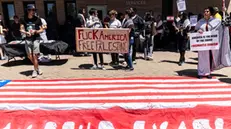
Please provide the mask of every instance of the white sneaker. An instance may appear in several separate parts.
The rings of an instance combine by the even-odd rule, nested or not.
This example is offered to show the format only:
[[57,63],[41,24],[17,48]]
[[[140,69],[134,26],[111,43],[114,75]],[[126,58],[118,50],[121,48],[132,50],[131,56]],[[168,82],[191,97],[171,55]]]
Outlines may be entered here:
[[91,67],[91,70],[96,70],[98,68],[97,65],[93,65],[93,67]]
[[146,58],[149,60],[152,61],[153,59],[154,58],[150,56]]
[[99,65],[98,68],[102,70],[106,70],[106,69],[103,65]]
[[38,75],[42,75],[43,73],[41,69],[38,69],[37,72]]
[[38,75],[37,71],[35,69],[32,74],[32,78],[36,78]]

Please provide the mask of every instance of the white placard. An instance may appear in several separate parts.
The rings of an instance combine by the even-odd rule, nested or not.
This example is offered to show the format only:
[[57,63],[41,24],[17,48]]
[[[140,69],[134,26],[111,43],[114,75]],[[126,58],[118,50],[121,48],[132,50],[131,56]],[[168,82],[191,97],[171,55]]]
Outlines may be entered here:
[[190,16],[190,22],[191,26],[196,26],[198,18],[198,16],[197,15],[194,15]]
[[190,45],[191,51],[198,51],[211,50],[215,50],[219,49],[219,32],[217,31],[209,31],[207,32],[203,32],[202,34],[198,33],[190,33]]
[[179,12],[187,10],[186,9],[186,4],[185,0],[177,0],[177,8]]

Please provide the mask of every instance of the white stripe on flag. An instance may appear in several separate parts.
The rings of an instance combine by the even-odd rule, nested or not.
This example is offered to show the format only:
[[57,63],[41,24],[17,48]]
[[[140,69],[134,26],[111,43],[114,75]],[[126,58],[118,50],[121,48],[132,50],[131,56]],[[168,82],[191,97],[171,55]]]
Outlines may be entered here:
[[[144,82],[142,83],[160,82],[158,83],[163,82],[205,82],[205,80],[193,79],[137,79],[131,80],[133,79],[129,80],[130,79],[126,80],[118,80],[114,79],[116,80],[85,80],[81,81],[83,80],[71,81],[48,81],[42,82],[44,81],[38,82],[40,81],[32,82],[34,81],[30,82],[26,82],[28,81],[23,82],[19,81],[21,82],[14,81],[7,83],[10,84],[73,84],[78,83],[82,84],[87,83],[117,83],[137,83]],[[217,79],[209,79],[211,80],[206,80],[206,82],[219,82],[219,80]]]
[[23,98],[17,97],[13,98],[0,98],[0,101],[16,101],[14,100],[21,101],[25,101],[32,100],[37,101],[35,100],[53,101],[71,100],[76,100],[74,101],[81,100],[97,100],[101,101],[108,100],[153,100],[170,99],[202,99],[217,98],[215,99],[222,98],[230,98],[231,100],[231,94],[221,94],[223,95],[217,94],[213,94],[211,95],[173,95],[175,96],[171,95],[167,96],[161,95],[141,96],[130,96],[112,97],[77,97],[53,97],[55,98],[49,97],[50,98],[34,97]]
[[100,90],[96,92],[95,91],[93,92],[14,92],[0,92],[0,96],[10,95],[14,95],[31,96],[51,96],[74,95],[100,95],[113,94],[117,94],[136,93],[196,93],[200,92],[204,93],[217,92],[231,92],[231,87],[229,88],[222,88],[204,89],[178,89],[180,90],[176,89],[172,90],[173,89],[142,89],[124,90],[116,90],[100,91]]
[[46,86],[45,84],[40,86],[7,86],[0,88],[0,90],[3,89],[84,89],[101,88],[121,88],[142,87],[146,86],[160,88],[170,87],[174,88],[187,87],[216,87],[231,86],[225,83],[218,84],[130,84],[112,85],[86,85],[82,86],[84,85],[65,86],[61,85],[57,86]]
[[157,109],[176,108],[191,108],[195,107],[199,105],[203,105],[220,106],[231,106],[231,101],[209,101],[201,102],[197,101],[199,102],[154,102],[142,103],[144,102],[136,103],[83,103],[79,104],[73,103],[69,104],[63,103],[57,104],[37,103],[36,104],[30,103],[19,103],[21,104],[15,103],[1,103],[0,106],[0,110],[36,110],[40,109],[45,110],[65,110],[84,109],[107,109],[112,108],[116,106],[126,109]]

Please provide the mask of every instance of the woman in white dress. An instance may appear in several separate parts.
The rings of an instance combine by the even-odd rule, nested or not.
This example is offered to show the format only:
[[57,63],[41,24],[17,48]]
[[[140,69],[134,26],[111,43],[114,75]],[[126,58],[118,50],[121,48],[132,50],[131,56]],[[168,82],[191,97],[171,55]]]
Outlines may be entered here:
[[[198,78],[200,79],[204,77],[206,77],[210,79],[212,78],[211,74],[212,68],[212,66],[214,62],[214,51],[212,50],[207,50],[205,51],[199,51],[198,54]],[[213,18],[212,16],[213,12],[213,8],[211,7],[207,7],[209,8],[205,8],[204,13],[204,18],[203,18],[200,20],[198,22],[195,28],[199,33],[202,33],[206,31],[214,31],[219,29],[221,25],[221,20]]]

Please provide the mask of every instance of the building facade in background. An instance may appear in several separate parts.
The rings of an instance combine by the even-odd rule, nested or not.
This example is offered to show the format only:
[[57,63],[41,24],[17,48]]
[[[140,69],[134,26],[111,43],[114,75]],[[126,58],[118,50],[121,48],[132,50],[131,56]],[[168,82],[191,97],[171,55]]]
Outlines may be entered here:
[[[68,16],[72,16],[75,17],[78,9],[80,8],[84,8],[88,11],[91,8],[95,8],[99,10],[99,17],[102,18],[106,16],[108,10],[115,9],[119,12],[123,13],[126,9],[130,7],[134,7],[138,9],[138,14],[143,15],[147,11],[153,10],[155,16],[156,15],[161,14],[165,16],[177,15],[176,0],[0,0],[0,12],[2,12],[4,16],[4,20],[7,26],[12,23],[14,15],[23,16],[26,8],[28,4],[34,4],[38,10],[37,12],[41,17],[57,19],[59,24],[63,24]],[[195,14],[201,13],[205,7],[210,6],[218,6],[220,9],[222,6],[222,0],[186,0],[187,6],[187,12],[191,12]],[[228,5],[230,4],[230,0],[226,0],[226,4],[229,11],[230,10]]]

